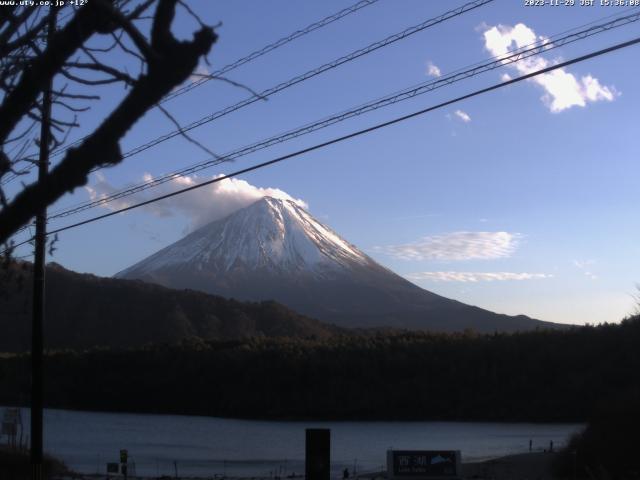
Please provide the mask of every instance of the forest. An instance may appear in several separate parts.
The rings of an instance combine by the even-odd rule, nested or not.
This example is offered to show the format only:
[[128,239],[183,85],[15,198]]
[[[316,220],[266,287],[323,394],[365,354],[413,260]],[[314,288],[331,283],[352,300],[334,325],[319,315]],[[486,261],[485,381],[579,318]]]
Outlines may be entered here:
[[[120,349],[98,347],[87,350],[50,350],[45,357],[45,399],[48,407],[95,410],[183,414],[272,419],[407,419],[565,422],[584,421],[621,399],[640,400],[640,316],[633,316],[618,324],[577,327],[565,330],[542,330],[524,333],[480,335],[472,331],[453,334],[418,332],[373,332],[354,335],[337,334],[329,337],[285,338],[256,337],[242,340],[208,341],[196,337],[185,339],[178,345],[154,344],[140,348]],[[29,354],[5,353],[0,360],[0,405],[27,405],[29,389]]]

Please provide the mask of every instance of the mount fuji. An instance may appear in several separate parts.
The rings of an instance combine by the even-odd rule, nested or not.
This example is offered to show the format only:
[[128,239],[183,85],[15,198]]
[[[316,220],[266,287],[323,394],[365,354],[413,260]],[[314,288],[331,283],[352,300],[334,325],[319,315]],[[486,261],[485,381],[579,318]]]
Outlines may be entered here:
[[456,331],[468,328],[483,332],[527,330],[556,325],[527,317],[502,315],[446,298],[420,288],[379,264],[316,219],[293,201],[264,197],[254,203],[223,218],[202,227],[180,240],[117,274],[118,278],[137,279],[177,289],[192,289],[241,300],[275,300],[303,314],[344,327],[385,327],[449,331]]

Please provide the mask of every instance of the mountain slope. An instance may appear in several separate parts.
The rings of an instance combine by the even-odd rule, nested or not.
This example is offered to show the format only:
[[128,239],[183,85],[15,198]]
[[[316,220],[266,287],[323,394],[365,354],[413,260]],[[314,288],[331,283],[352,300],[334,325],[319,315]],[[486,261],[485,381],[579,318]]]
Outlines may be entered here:
[[[300,315],[275,302],[243,303],[194,291],[179,291],[143,282],[99,277],[73,272],[51,263],[46,273],[45,347],[54,349],[67,348],[82,349],[94,346],[125,347],[137,347],[150,343],[176,344],[186,339],[195,338],[206,340],[228,340],[254,336],[277,337],[309,337],[324,338],[342,330]],[[13,267],[8,271],[0,269],[0,351],[24,351],[30,349],[30,332],[31,264],[25,263]]]
[[249,206],[203,227],[116,275],[117,278],[139,279],[174,288],[188,288],[242,300],[276,300],[303,314],[345,327],[390,327],[452,331],[470,328],[483,332],[524,330],[554,325],[525,317],[501,315],[445,298],[420,288],[380,265],[291,201],[266,197]]

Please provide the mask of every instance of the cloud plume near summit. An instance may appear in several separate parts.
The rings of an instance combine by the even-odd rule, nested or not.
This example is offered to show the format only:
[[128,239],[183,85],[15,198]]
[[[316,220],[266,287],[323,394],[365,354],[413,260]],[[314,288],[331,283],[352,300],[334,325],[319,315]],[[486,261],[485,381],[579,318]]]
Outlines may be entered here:
[[[222,180],[204,187],[141,207],[141,209],[158,217],[168,217],[180,214],[189,220],[189,230],[192,231],[213,221],[221,219],[249,205],[266,196],[293,201],[301,207],[307,209],[308,205],[303,200],[294,198],[281,189],[257,187],[244,180],[233,178]],[[130,206],[172,192],[195,185],[214,178],[218,178],[222,176],[203,177],[193,176],[177,176],[170,181],[148,190],[137,193],[102,205],[102,207],[113,211]],[[105,176],[101,173],[97,173],[93,184],[85,187],[92,201],[100,200],[120,190],[109,183]],[[152,181],[153,177],[146,173],[143,177],[144,182]]]

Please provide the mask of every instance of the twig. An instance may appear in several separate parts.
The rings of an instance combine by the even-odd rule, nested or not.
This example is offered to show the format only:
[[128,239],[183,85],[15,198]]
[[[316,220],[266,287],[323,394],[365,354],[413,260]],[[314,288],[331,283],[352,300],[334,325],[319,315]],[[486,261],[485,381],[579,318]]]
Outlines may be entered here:
[[249,87],[245,85],[225,77],[206,74],[197,73],[193,73],[192,76],[202,77],[202,79],[206,78],[208,79],[219,80],[230,84],[236,87],[246,90],[254,96],[264,101],[268,101],[268,98],[262,95]]
[[164,114],[176,127],[181,135],[187,140],[200,148],[208,154],[217,159],[221,158],[220,156],[196,140],[191,137],[185,132],[180,124],[163,106],[158,103],[156,105]]

